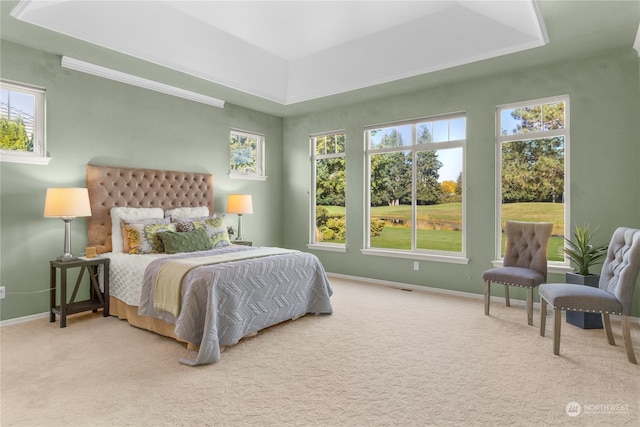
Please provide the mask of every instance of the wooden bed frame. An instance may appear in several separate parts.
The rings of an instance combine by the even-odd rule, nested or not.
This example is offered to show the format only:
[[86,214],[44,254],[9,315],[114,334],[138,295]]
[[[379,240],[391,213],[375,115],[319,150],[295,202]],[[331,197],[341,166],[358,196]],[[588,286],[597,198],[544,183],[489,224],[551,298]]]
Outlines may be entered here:
[[[148,169],[101,166],[88,164],[86,168],[87,185],[92,214],[87,220],[89,246],[95,246],[98,253],[112,252],[112,248],[110,211],[112,207],[137,207],[170,209],[184,207],[208,206],[210,214],[214,214],[213,179],[212,174]],[[182,341],[173,332],[175,326],[159,319],[137,315],[137,307],[128,305],[115,297],[110,297],[110,314],[127,320],[131,325]],[[187,343],[190,349],[195,349],[194,345]]]

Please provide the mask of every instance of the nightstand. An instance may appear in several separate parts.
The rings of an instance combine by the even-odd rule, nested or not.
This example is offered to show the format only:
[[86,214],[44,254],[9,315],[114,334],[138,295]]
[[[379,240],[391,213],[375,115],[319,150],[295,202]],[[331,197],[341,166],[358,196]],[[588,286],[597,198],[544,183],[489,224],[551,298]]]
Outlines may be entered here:
[[[66,317],[68,315],[91,310],[96,313],[98,308],[102,308],[104,317],[109,316],[109,258],[104,257],[90,258],[81,258],[70,261],[64,261],[54,260],[50,261],[50,322],[55,322],[55,315],[58,314],[60,318],[60,328],[66,327]],[[83,301],[76,302],[75,300],[85,272],[89,273],[90,281],[90,299]],[[67,303],[67,269],[81,268],[76,281],[70,301]],[[60,270],[60,304],[56,306],[57,270]],[[101,273],[104,287],[104,293],[100,292],[99,277]],[[101,270],[97,267],[101,265]]]
[[245,241],[235,240],[231,242],[234,243],[232,244],[247,246],[252,246],[252,241]]

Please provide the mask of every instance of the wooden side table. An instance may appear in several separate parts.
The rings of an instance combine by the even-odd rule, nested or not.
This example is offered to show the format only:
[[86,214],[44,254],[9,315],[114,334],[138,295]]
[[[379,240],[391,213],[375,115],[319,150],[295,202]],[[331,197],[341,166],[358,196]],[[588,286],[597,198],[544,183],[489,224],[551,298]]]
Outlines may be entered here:
[[244,241],[234,240],[230,242],[234,244],[236,245],[251,246],[252,246],[252,241]]
[[[102,257],[88,259],[82,258],[70,261],[64,261],[54,260],[50,261],[50,322],[55,322],[55,315],[58,314],[60,318],[60,328],[66,327],[66,319],[67,315],[73,314],[90,310],[96,312],[98,308],[103,308],[103,316],[107,317],[109,313],[109,258]],[[83,301],[76,302],[75,299],[83,278],[85,271],[90,275],[90,299]],[[78,268],[79,266],[81,269],[77,278],[70,301],[67,303],[67,270],[71,268]],[[57,270],[60,269],[60,304],[56,306]],[[101,271],[104,289],[104,293],[100,291],[100,286],[98,281],[100,272],[99,265],[103,265]]]

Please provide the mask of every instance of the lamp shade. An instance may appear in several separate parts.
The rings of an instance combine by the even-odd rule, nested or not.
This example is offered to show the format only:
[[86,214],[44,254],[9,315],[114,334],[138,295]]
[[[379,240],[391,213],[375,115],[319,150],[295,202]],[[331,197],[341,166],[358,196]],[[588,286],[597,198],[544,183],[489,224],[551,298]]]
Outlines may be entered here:
[[90,207],[88,192],[87,188],[47,188],[44,210],[44,217],[87,217],[92,215]]
[[225,212],[233,214],[253,214],[252,201],[252,196],[247,194],[228,194],[227,208]]

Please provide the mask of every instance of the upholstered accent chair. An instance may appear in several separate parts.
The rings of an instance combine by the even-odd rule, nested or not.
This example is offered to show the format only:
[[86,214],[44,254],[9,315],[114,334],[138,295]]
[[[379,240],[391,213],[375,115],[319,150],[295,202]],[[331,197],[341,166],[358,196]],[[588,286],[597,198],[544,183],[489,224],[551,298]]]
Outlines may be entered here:
[[533,325],[533,289],[547,280],[547,250],[554,223],[507,221],[505,225],[506,242],[503,266],[488,270],[483,273],[484,289],[485,315],[489,315],[490,307],[490,288],[492,282],[505,285],[505,304],[510,307],[509,286],[525,287],[527,291],[527,317],[529,325]]
[[631,340],[630,327],[630,318],[632,307],[632,300],[637,278],[640,270],[640,230],[620,227],[614,233],[610,242],[607,255],[603,265],[598,288],[588,286],[571,284],[542,284],[539,289],[541,308],[540,336],[544,336],[547,304],[554,308],[554,336],[553,351],[555,355],[559,355],[561,320],[561,310],[601,313],[609,345],[615,345],[614,337],[611,328],[609,314],[622,315],[622,333],[627,356],[630,363],[637,364]]

